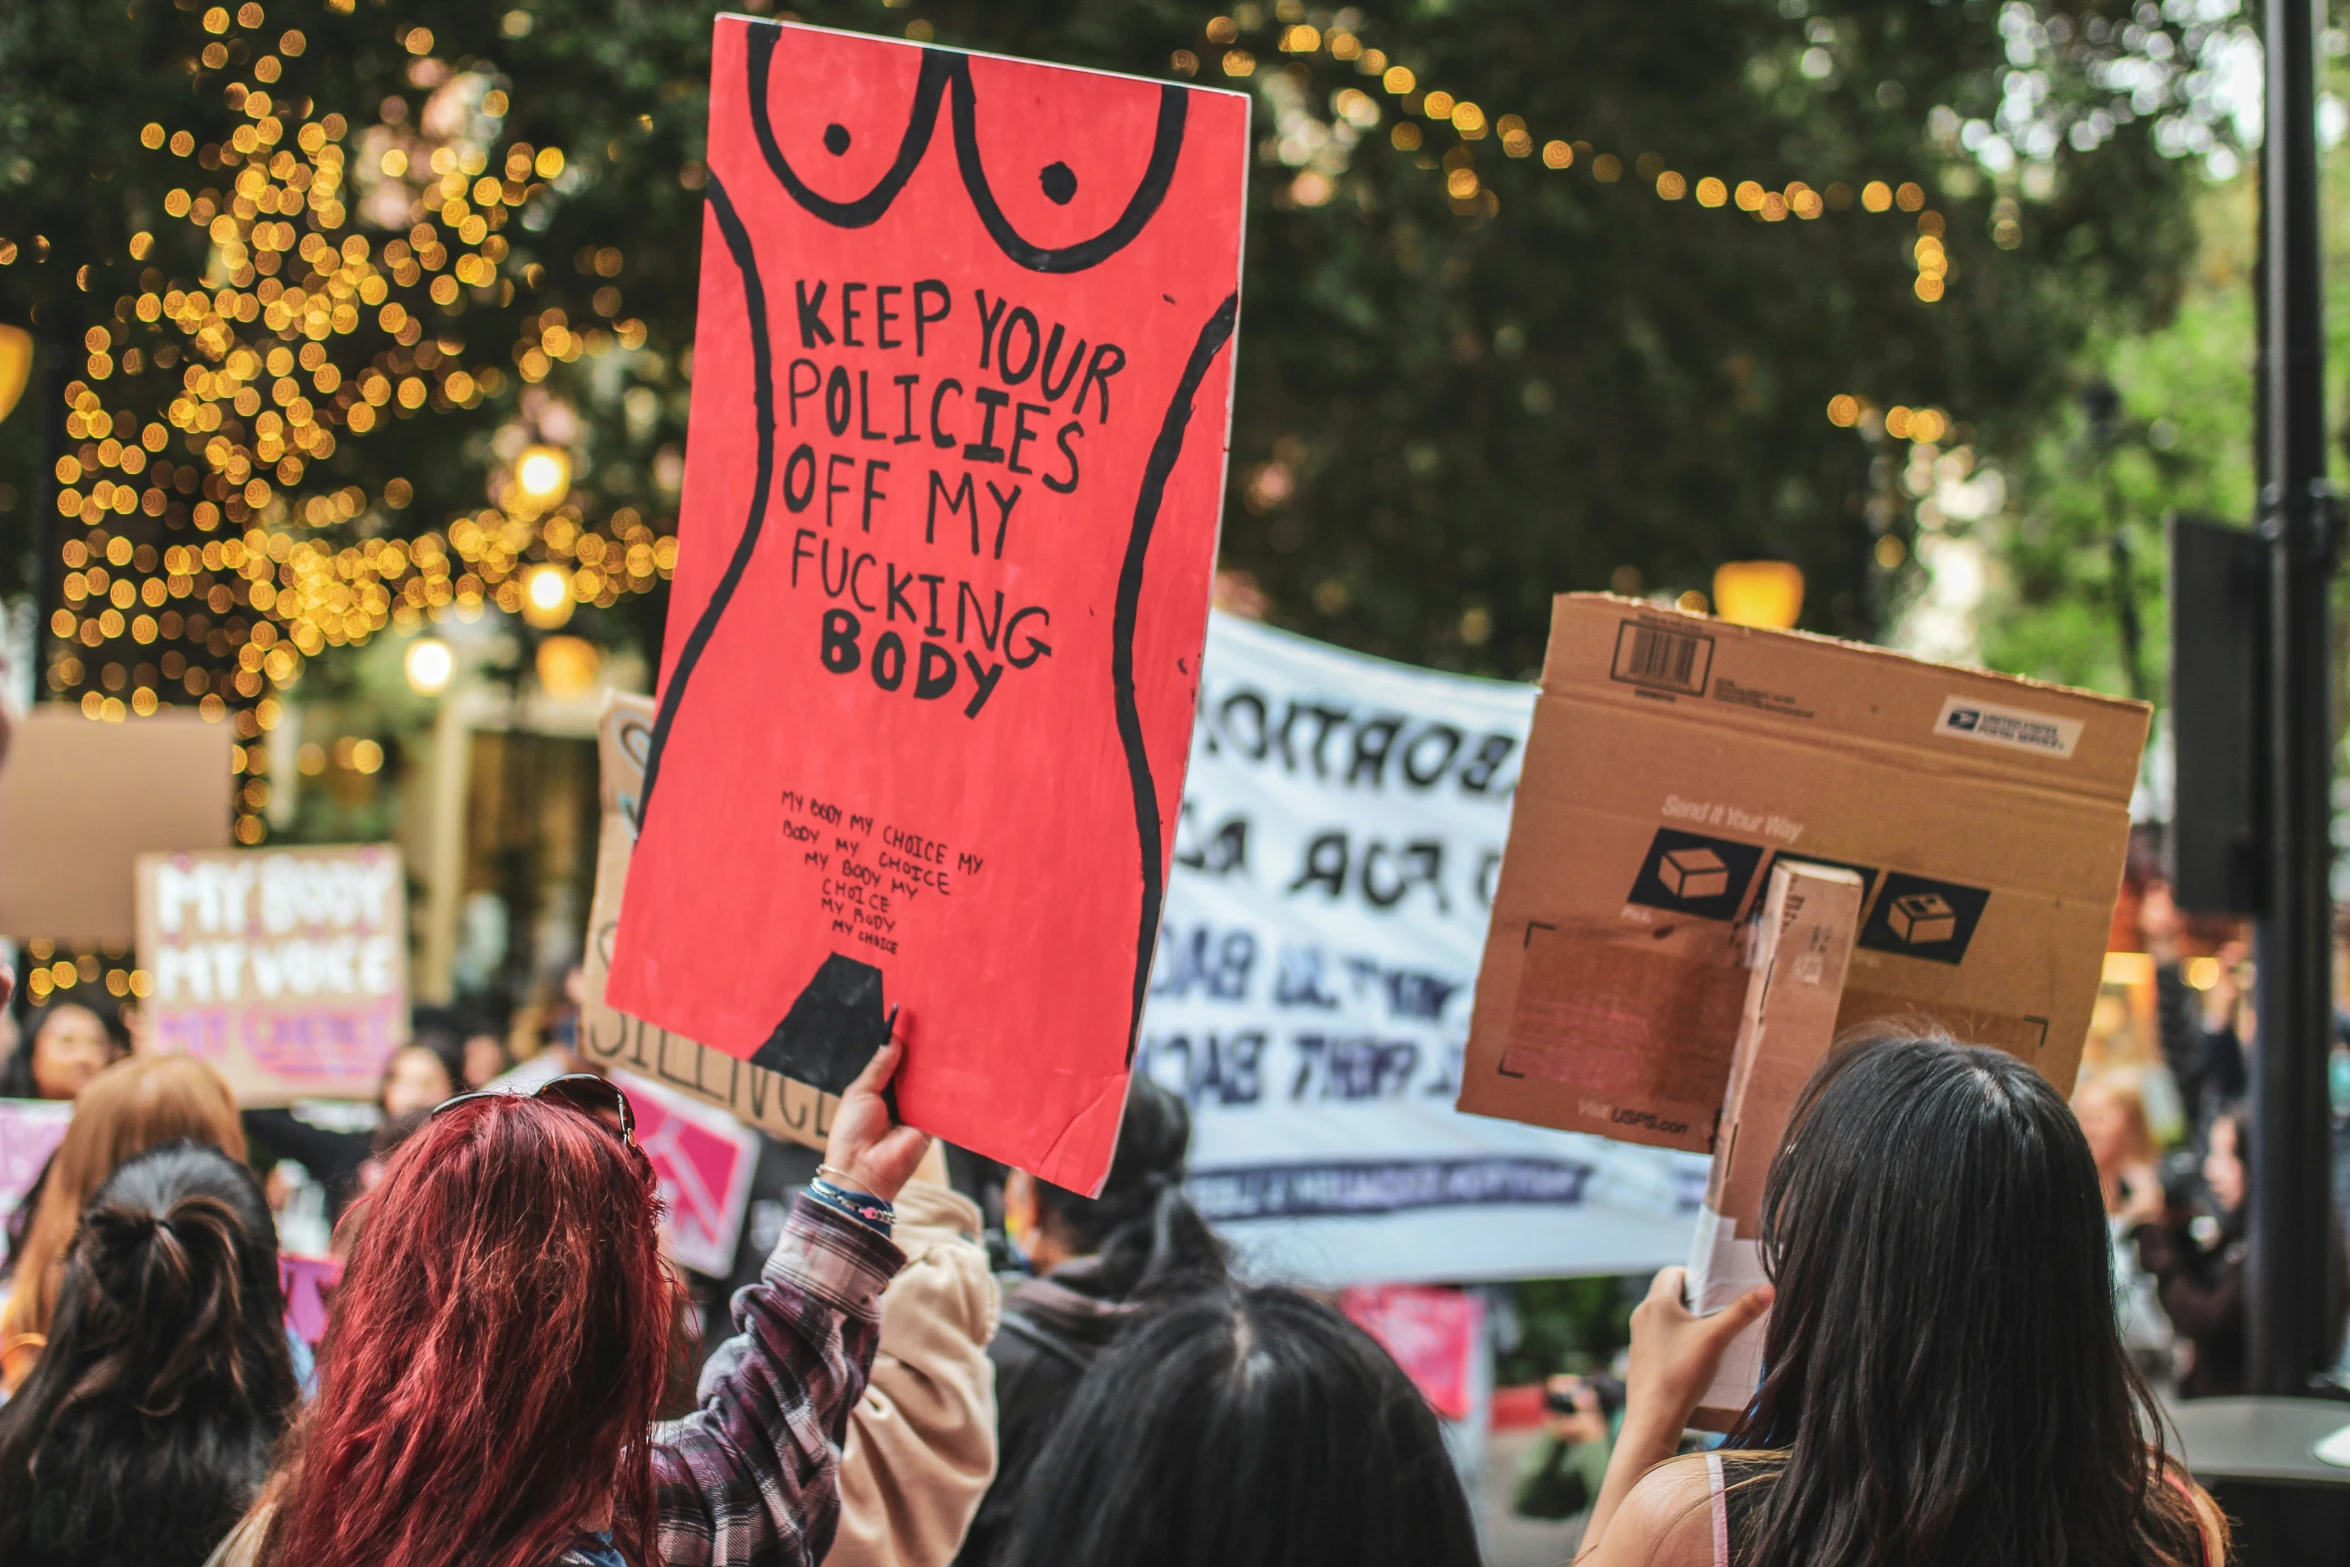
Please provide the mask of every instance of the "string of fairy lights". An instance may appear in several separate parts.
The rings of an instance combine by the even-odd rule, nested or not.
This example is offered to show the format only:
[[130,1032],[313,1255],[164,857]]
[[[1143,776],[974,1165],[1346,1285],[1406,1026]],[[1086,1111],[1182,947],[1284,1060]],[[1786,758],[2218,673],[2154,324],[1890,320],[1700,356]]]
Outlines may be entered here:
[[[1309,22],[1300,0],[1277,0],[1269,20],[1261,5],[1243,4],[1207,19],[1201,30],[1206,50],[1177,49],[1169,62],[1174,73],[1191,78],[1212,67],[1230,80],[1255,76],[1260,61],[1244,39],[1270,28],[1274,52],[1300,60],[1323,54],[1375,82],[1401,112],[1389,132],[1390,144],[1403,153],[1424,153],[1431,131],[1450,131],[1456,142],[1427,165],[1442,172],[1453,209],[1462,216],[1498,214],[1499,197],[1476,171],[1475,144],[1495,139],[1508,159],[1538,158],[1552,172],[1583,168],[1602,186],[1624,181],[1626,158],[1583,141],[1556,135],[1539,142],[1525,117],[1514,112],[1492,113],[1472,99],[1422,83],[1410,67],[1394,61],[1347,26]],[[1731,179],[1709,174],[1690,178],[1657,153],[1644,150],[1629,161],[1630,172],[1662,201],[1692,199],[1699,208],[1735,210],[1763,223],[1806,222],[1857,207],[1865,214],[1916,214],[1916,232],[1908,253],[1916,274],[1912,293],[1929,305],[1944,298],[1950,273],[1944,216],[1926,207],[1925,192],[1915,181],[1833,181],[1818,189],[1797,178],[1774,190],[1756,179]],[[1375,104],[1361,88],[1338,93],[1334,111],[1359,125],[1376,124]],[[1317,206],[1333,193],[1327,178],[1309,169],[1292,184],[1292,198]]]
[[[86,530],[62,543],[63,597],[48,626],[66,650],[48,666],[51,689],[109,722],[185,699],[252,739],[276,723],[279,696],[320,653],[461,609],[522,609],[524,572],[555,563],[571,600],[607,606],[668,576],[675,540],[626,507],[593,526],[577,496],[543,509],[509,483],[494,503],[411,540],[371,539],[337,548],[319,534],[371,511],[402,511],[413,491],[395,478],[377,494],[305,486],[311,465],[421,413],[476,408],[515,378],[536,383],[557,364],[644,343],[643,323],[620,318],[617,288],[599,291],[596,320],[574,323],[558,308],[528,316],[511,366],[477,363],[446,324],[461,296],[509,304],[516,282],[504,228],[564,174],[562,149],[500,142],[506,93],[477,77],[431,131],[403,105],[356,136],[341,113],[323,113],[290,82],[307,50],[299,28],[269,36],[263,5],[206,10],[201,66],[224,73],[223,100],[244,122],[218,144],[153,122],[142,137],[150,152],[193,165],[163,210],[203,232],[209,257],[201,279],[171,281],[150,265],[84,338],[85,373],[65,389],[72,450],[58,461],[58,509]],[[1625,158],[1563,135],[1540,139],[1525,118],[1430,85],[1345,26],[1311,23],[1295,0],[1278,0],[1272,15],[1243,4],[1202,24],[1204,52],[1176,51],[1174,73],[1246,79],[1259,68],[1252,41],[1299,62],[1319,54],[1350,67],[1393,104],[1390,144],[1441,171],[1455,212],[1495,215],[1500,199],[1475,166],[1479,143],[1611,186],[1630,173],[1659,199],[1735,211],[1763,223],[1815,221],[1832,212],[1916,215],[1914,294],[1928,305],[1944,297],[1949,273],[1945,221],[1913,181],[1811,184],[1684,174],[1652,151]],[[452,88],[428,28],[398,30],[418,87]],[[1884,414],[1885,434],[1930,442],[1949,422],[1935,410]],[[255,777],[240,795],[239,840],[260,841],[268,785]],[[1381,118],[1369,89],[1340,92],[1336,112],[1362,128]],[[1292,198],[1310,206],[1330,198],[1328,177],[1308,168],[1291,185]],[[1857,399],[1837,398],[1828,417],[1846,427],[1868,418]],[[131,264],[147,261],[155,238],[142,232],[127,247]],[[595,271],[615,276],[619,252],[597,253]],[[266,767],[257,745],[241,759],[250,773]],[[0,240],[0,266],[18,261],[16,244]],[[1432,134],[1454,139],[1433,159]]]
[[[299,28],[269,36],[263,5],[205,11],[203,69],[238,67],[221,91],[243,123],[217,144],[153,122],[141,134],[147,150],[191,166],[163,210],[203,232],[209,258],[201,279],[172,280],[150,265],[83,339],[84,372],[64,390],[69,451],[57,461],[57,510],[84,528],[61,543],[62,599],[47,627],[64,650],[47,665],[50,690],[106,722],[187,700],[249,741],[277,725],[281,694],[325,648],[358,645],[390,626],[411,629],[450,610],[523,609],[524,572],[550,566],[562,597],[603,607],[651,588],[674,568],[675,540],[626,507],[593,526],[577,496],[539,502],[505,475],[496,503],[410,540],[372,538],[339,547],[320,534],[368,513],[406,509],[413,486],[393,477],[372,497],[356,486],[306,487],[311,468],[347,441],[379,437],[418,414],[476,408],[515,378],[537,383],[558,363],[643,345],[646,328],[634,318],[573,322],[557,307],[527,317],[510,367],[475,362],[448,324],[461,296],[504,305],[515,297],[509,244],[500,231],[563,175],[564,152],[514,141],[490,164],[508,101],[488,78],[461,78],[435,58],[428,28],[400,29],[412,81],[450,112],[410,117],[400,97],[360,136],[290,84],[308,44]],[[266,748],[239,744],[238,841],[265,837]],[[607,247],[582,268],[614,277],[621,252]],[[144,231],[128,242],[129,263],[147,262],[156,239]],[[619,317],[618,289],[597,292],[599,316]],[[18,261],[18,245],[0,240],[0,266]]]

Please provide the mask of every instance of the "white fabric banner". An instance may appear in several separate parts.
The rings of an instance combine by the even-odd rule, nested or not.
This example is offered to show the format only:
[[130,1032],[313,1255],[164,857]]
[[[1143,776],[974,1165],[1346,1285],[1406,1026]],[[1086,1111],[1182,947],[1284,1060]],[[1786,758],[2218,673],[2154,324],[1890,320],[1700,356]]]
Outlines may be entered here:
[[1259,1273],[1319,1284],[1488,1280],[1644,1271],[1686,1260],[1709,1162],[1705,1158],[1459,1113],[1454,1107],[1474,985],[1534,694],[1530,687],[1425,671],[1353,654],[1219,613],[1211,620],[1191,762],[1137,1066],[1185,1095],[1193,1110],[1192,1194]]

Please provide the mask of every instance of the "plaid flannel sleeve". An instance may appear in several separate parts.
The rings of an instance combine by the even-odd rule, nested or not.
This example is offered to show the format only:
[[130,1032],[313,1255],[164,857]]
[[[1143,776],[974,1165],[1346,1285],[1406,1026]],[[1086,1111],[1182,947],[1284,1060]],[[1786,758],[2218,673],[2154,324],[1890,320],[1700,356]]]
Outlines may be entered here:
[[738,1292],[731,1311],[739,1336],[719,1352],[726,1370],[703,1381],[700,1407],[691,1416],[656,1427],[653,1434],[660,1551],[668,1567],[815,1567],[830,1544],[839,1513],[838,1462],[850,1413],[866,1384],[879,1336],[879,1293],[905,1260],[896,1247],[876,1232],[802,1196],[757,1284]]

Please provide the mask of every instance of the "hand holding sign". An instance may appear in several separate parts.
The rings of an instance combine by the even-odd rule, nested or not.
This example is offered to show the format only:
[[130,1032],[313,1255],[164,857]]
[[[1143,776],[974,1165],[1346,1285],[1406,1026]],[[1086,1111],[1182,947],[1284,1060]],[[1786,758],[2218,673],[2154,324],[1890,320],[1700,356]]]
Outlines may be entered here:
[[931,1141],[926,1133],[897,1122],[884,1092],[902,1057],[904,1045],[893,1034],[842,1094],[826,1147],[825,1164],[842,1174],[851,1189],[892,1200],[925,1157]]

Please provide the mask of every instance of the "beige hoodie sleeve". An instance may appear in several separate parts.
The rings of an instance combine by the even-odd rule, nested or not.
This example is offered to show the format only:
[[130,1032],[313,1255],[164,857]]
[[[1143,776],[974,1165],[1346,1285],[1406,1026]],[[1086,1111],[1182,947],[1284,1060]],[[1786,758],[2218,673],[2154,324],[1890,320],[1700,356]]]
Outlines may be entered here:
[[880,1343],[867,1392],[852,1413],[838,1480],[842,1513],[824,1567],[948,1567],[996,1470],[997,1438],[993,1367],[985,1352],[997,1326],[998,1294],[980,1239],[982,1218],[975,1204],[941,1184],[910,1181],[897,1197],[893,1238],[910,1260],[883,1294]]

